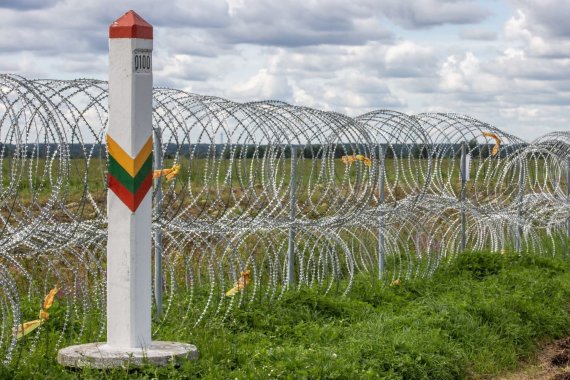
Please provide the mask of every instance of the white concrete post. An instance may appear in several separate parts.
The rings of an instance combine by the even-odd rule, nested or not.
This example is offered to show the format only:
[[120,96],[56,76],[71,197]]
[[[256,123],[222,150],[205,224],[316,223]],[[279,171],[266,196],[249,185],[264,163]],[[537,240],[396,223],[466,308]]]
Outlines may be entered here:
[[151,274],[152,168],[153,141],[152,136],[152,63],[153,27],[134,12],[130,11],[111,24],[109,31],[109,125],[107,133],[108,171],[108,196],[107,201],[108,225],[107,262],[107,341],[67,347],[58,352],[58,363],[72,367],[110,368],[127,365],[141,365],[146,362],[157,365],[167,365],[170,361],[185,358],[195,358],[199,355],[196,347],[186,343],[151,341],[151,309],[152,297]]
[[152,26],[133,12],[129,12],[112,24],[109,30],[109,126],[107,134],[107,144],[109,156],[108,193],[107,298],[107,344],[112,347],[147,348],[151,342],[151,218],[152,154],[152,50],[153,44]]

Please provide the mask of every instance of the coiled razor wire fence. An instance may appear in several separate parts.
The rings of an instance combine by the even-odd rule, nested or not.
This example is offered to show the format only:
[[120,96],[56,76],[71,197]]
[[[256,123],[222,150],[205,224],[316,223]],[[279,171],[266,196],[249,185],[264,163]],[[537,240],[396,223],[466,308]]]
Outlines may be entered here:
[[[180,328],[190,328],[212,317],[226,318],[233,308],[253,302],[278,300],[289,287],[310,286],[346,294],[357,272],[367,274],[374,280],[386,283],[431,274],[441,261],[470,250],[551,254],[565,245],[569,227],[570,133],[556,131],[530,143],[468,116],[453,114],[407,114],[383,109],[355,117],[272,101],[242,103],[165,88],[154,89],[153,133],[159,141],[162,169],[180,165],[181,170],[172,182],[160,177],[153,190],[153,230],[161,232],[163,268],[164,322],[173,310],[184,310]],[[12,74],[0,76],[0,304],[0,349],[9,363],[17,343],[15,332],[27,314],[55,284],[62,288],[58,300],[61,311],[54,323],[59,331],[57,347],[67,340],[102,340],[105,327],[106,171],[107,82],[95,80],[29,80]],[[232,297],[225,295],[248,270],[252,281]],[[42,327],[26,337],[27,350],[34,351],[41,335]]]

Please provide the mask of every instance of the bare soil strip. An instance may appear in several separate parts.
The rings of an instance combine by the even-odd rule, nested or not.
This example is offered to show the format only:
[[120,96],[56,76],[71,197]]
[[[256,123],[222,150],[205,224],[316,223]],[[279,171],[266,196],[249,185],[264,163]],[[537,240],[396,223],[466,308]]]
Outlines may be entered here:
[[570,337],[566,337],[545,346],[538,356],[538,362],[524,367],[518,371],[498,378],[497,380],[570,380]]

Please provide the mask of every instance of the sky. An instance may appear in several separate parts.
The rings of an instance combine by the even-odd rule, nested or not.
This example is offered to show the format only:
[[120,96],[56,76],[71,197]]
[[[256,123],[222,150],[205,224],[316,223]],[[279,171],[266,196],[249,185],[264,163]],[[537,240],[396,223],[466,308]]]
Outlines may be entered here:
[[108,25],[131,8],[154,26],[154,85],[242,101],[272,99],[356,116],[377,109],[390,109],[411,114],[425,112],[449,112],[467,114],[527,140],[558,130],[570,130],[570,0],[162,0],[0,0],[0,73],[13,73],[29,78],[75,79],[80,78],[107,79],[108,58]]

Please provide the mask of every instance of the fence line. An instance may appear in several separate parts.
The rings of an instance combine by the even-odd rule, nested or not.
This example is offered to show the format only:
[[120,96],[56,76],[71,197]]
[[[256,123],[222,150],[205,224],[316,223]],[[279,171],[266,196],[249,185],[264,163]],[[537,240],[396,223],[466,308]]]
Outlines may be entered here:
[[[160,87],[154,90],[155,147],[155,169],[181,167],[173,181],[163,177],[154,182],[154,240],[160,241],[154,287],[158,313],[167,321],[172,306],[182,302],[187,305],[187,318],[180,323],[194,325],[213,317],[225,318],[235,307],[259,300],[270,302],[281,297],[288,286],[314,286],[326,291],[348,292],[357,273],[364,273],[385,283],[433,273],[441,261],[470,250],[487,250],[503,253],[549,254],[562,248],[570,229],[569,186],[570,132],[555,132],[529,142],[466,115],[429,113],[412,115],[381,109],[355,117],[272,101],[242,103]],[[89,334],[102,337],[104,322],[93,331],[86,318],[105,311],[104,258],[106,243],[106,190],[107,154],[104,139],[107,123],[107,82],[92,80],[29,80],[15,75],[0,75],[0,244],[1,324],[0,348],[9,360],[17,339],[12,333],[21,321],[21,299],[42,297],[55,283],[63,289],[64,321],[58,344],[72,331],[79,337]],[[232,297],[225,294],[242,280],[242,286]],[[41,328],[31,339],[37,343]]]

